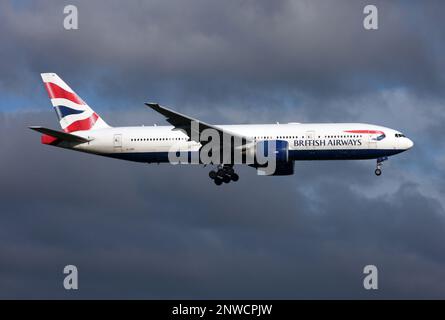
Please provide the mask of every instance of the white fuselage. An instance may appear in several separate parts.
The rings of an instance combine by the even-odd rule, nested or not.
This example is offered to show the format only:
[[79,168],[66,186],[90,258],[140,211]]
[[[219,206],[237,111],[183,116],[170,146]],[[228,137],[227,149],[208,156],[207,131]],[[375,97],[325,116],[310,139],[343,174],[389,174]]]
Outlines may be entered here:
[[[389,156],[402,152],[412,147],[413,142],[398,131],[381,126],[358,123],[314,123],[308,124],[290,123],[288,124],[219,125],[217,127],[230,132],[247,137],[255,141],[272,140],[284,140],[288,142],[289,148],[289,160],[323,160],[346,159],[371,159]],[[140,126],[138,127],[118,127],[93,130],[72,132],[78,136],[93,139],[89,142],[75,145],[60,145],[82,151],[127,160],[141,162],[168,162],[168,152],[183,151],[198,152],[202,144],[190,140],[188,136],[180,130],[173,130],[174,126]]]
[[183,163],[216,165],[216,170],[209,171],[209,177],[218,185],[240,179],[234,168],[234,164],[244,164],[255,168],[259,175],[285,176],[293,174],[295,161],[302,160],[334,160],[377,159],[375,172],[377,176],[381,175],[382,162],[391,156],[409,149],[413,146],[413,142],[398,131],[381,126],[359,123],[306,123],[231,125],[215,125],[206,123],[154,102],[146,102],[146,106],[164,116],[169,126],[111,127],[54,72],[40,74],[63,131],[32,125],[30,129],[42,133],[41,143],[118,159],[147,163]]

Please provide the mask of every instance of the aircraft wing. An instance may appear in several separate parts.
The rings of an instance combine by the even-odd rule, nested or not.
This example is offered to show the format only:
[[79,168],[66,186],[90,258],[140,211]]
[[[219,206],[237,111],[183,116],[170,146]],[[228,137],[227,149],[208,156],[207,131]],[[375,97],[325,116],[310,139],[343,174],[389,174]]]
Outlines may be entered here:
[[[165,116],[167,121],[174,126],[176,130],[182,130],[188,135],[190,139],[200,143],[201,141],[200,137],[202,132],[207,129],[211,129],[216,130],[219,134],[222,139],[225,136],[233,137],[239,139],[238,141],[242,141],[242,145],[252,142],[250,138],[225,130],[217,126],[212,125],[177,112],[166,107],[161,106],[156,103],[144,103],[149,107]],[[196,124],[192,125],[193,121]],[[197,123],[200,126],[196,126]]]

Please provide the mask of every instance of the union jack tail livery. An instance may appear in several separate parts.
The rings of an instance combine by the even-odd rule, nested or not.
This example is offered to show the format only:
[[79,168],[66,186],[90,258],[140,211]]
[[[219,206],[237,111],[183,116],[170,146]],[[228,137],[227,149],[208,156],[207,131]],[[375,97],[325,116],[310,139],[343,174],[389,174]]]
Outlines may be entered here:
[[95,112],[55,73],[42,73],[41,76],[52,104],[57,114],[62,129],[67,133],[96,129],[109,128],[109,127],[101,117]]

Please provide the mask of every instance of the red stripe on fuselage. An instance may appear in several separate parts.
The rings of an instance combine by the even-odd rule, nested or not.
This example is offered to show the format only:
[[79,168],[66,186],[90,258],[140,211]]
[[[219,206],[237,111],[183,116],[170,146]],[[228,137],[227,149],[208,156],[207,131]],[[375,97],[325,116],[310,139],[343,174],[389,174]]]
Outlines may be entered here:
[[384,132],[383,131],[375,130],[346,130],[345,132],[351,133],[362,134],[384,134]]
[[76,131],[88,130],[91,129],[99,117],[95,112],[91,116],[85,119],[76,121],[71,124],[64,129],[64,131],[68,133]]
[[50,99],[60,98],[67,99],[77,104],[80,104],[85,105],[85,103],[81,98],[77,96],[77,94],[67,91],[55,84],[50,82],[46,82],[47,83],[44,83]]

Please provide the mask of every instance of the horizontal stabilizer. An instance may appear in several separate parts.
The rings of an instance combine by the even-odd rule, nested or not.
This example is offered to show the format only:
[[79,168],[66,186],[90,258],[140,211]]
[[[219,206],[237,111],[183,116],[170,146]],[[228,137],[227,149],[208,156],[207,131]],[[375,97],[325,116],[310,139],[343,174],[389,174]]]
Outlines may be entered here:
[[50,136],[64,141],[80,143],[84,143],[92,140],[72,134],[67,133],[51,129],[38,126],[30,126],[32,127],[28,127],[33,130]]

